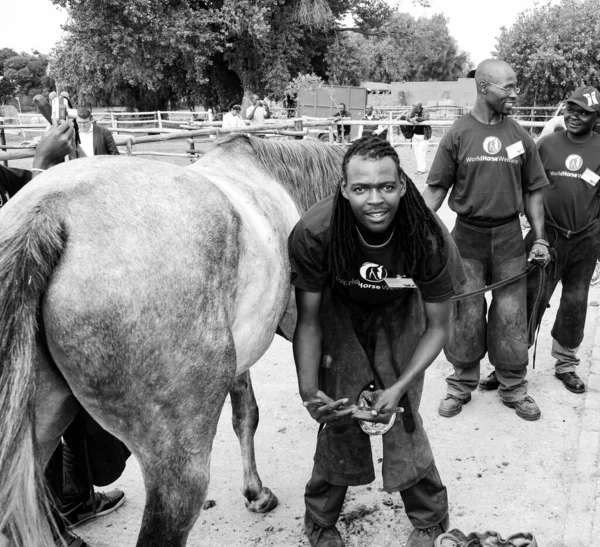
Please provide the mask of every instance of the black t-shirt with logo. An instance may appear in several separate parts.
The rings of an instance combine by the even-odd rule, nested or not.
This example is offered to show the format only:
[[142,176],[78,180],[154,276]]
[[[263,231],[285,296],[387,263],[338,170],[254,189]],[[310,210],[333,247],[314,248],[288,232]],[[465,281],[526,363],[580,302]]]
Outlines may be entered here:
[[10,169],[0,165],[0,208],[24,186],[31,180],[31,171],[20,169]]
[[[409,290],[419,289],[425,302],[438,302],[446,300],[456,294],[466,278],[461,259],[455,244],[443,223],[438,219],[443,235],[443,247],[435,244],[424,268],[416,273],[407,271],[404,253],[396,254],[397,233],[384,245],[375,247],[367,245],[355,230],[356,253],[349,269],[341,278],[336,279],[335,288],[346,299],[355,305],[370,308],[388,304]],[[321,292],[326,285],[331,283],[327,270],[327,260],[330,237],[330,225],[334,196],[330,196],[309,209],[296,225],[289,237],[289,252],[292,272],[291,281],[296,287],[311,292]]]
[[507,117],[497,124],[485,124],[477,120],[469,113],[456,120],[450,129],[442,138],[428,177],[427,185],[451,189],[448,203],[451,209],[459,215],[482,221],[497,221],[516,216],[522,209],[523,195],[546,186],[548,182],[534,141],[517,122]]
[[600,215],[600,200],[598,194],[600,187],[600,135],[592,132],[592,138],[584,143],[574,143],[568,138],[566,130],[547,135],[539,140],[537,144],[550,185],[543,190],[545,217],[553,224],[571,231],[580,231]]

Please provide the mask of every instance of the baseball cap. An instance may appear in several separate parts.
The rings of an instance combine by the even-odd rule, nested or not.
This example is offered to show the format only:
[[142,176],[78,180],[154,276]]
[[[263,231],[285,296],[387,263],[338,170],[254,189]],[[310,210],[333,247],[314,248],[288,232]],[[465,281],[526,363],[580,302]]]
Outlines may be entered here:
[[600,112],[600,93],[594,86],[583,86],[576,89],[573,93],[566,101],[568,103],[572,103],[576,104],[588,112]]

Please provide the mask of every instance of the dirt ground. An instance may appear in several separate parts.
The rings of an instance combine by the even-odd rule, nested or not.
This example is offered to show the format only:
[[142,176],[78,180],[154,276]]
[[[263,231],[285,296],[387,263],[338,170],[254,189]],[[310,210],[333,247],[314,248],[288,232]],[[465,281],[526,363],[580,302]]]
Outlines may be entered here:
[[[566,525],[584,530],[595,508],[587,506],[573,512],[579,493],[596,492],[598,480],[597,451],[588,458],[589,465],[582,465],[580,433],[585,416],[587,394],[577,395],[567,392],[553,376],[553,365],[550,355],[550,330],[558,301],[556,294],[543,321],[538,345],[536,368],[529,371],[529,390],[542,409],[542,419],[531,423],[518,418],[512,409],[504,408],[496,392],[476,391],[470,404],[456,417],[449,419],[437,415],[438,402],[445,394],[445,378],[452,369],[441,355],[427,371],[421,411],[441,476],[449,491],[451,525],[466,532],[495,530],[506,536],[519,530],[536,534],[540,547],[592,546],[582,531],[581,541],[564,543]],[[280,505],[269,514],[257,515],[246,511],[241,493],[242,466],[238,443],[231,426],[231,410],[228,400],[223,410],[213,449],[208,497],[215,505],[203,511],[189,538],[189,547],[270,546],[277,547],[309,545],[303,533],[303,490],[311,470],[317,427],[303,407],[298,392],[291,345],[277,336],[267,353],[251,370],[256,397],[261,411],[261,420],[256,437],[257,464],[263,481],[279,498]],[[350,488],[339,527],[348,547],[402,547],[412,529],[399,496],[381,492],[381,441],[375,437],[372,441],[377,477],[372,485]],[[139,529],[145,500],[143,481],[137,462],[131,457],[124,475],[112,486],[126,491],[127,501],[117,512],[77,528],[77,532],[94,547],[134,547]],[[600,296],[600,289],[592,286],[585,338],[579,353],[582,360],[579,373],[585,380],[589,374]],[[401,147],[402,164],[411,177],[416,171],[414,159],[408,147]],[[441,218],[452,225],[452,214],[445,208]],[[422,189],[425,176],[414,179]],[[430,147],[428,167],[435,151]],[[482,375],[492,370],[486,363]]]

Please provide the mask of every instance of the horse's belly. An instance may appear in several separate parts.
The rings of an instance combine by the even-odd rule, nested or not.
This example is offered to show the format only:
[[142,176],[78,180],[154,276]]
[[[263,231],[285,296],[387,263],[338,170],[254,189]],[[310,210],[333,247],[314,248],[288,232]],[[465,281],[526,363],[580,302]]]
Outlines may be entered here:
[[289,272],[289,265],[284,245],[257,245],[255,240],[253,245],[245,247],[252,251],[243,255],[240,260],[236,306],[232,329],[237,358],[237,374],[242,373],[255,363],[267,350],[273,339],[279,321],[287,305],[290,293]]

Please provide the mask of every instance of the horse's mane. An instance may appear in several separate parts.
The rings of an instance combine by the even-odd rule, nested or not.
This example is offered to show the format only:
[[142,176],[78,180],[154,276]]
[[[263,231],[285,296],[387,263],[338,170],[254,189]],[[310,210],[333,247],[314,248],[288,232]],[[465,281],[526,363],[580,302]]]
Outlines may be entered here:
[[341,181],[341,164],[346,148],[333,146],[317,140],[272,140],[253,137],[243,134],[237,134],[215,144],[211,150],[229,153],[234,157],[242,150],[248,151],[261,169],[280,182],[292,197],[301,212],[306,211],[309,207],[333,193]]

